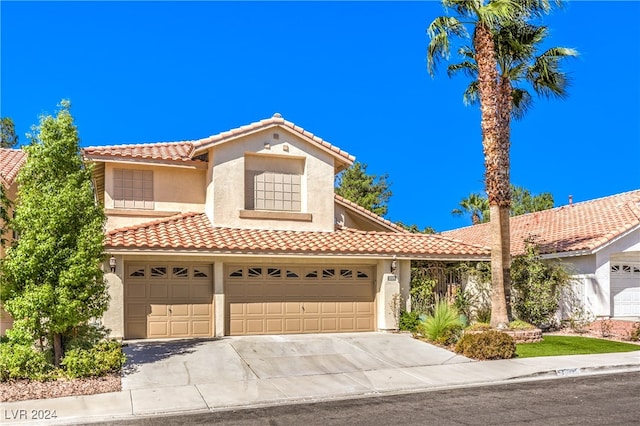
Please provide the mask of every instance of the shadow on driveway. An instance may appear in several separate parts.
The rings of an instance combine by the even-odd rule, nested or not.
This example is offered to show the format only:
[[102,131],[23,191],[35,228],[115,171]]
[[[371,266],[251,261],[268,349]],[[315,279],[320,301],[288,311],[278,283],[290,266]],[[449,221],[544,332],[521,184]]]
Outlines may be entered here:
[[127,357],[125,365],[122,372],[125,376],[137,372],[141,365],[155,363],[172,357],[194,353],[201,346],[213,342],[222,340],[217,338],[203,339],[198,339],[188,338],[190,339],[173,340],[169,341],[137,342],[125,343],[123,350]]

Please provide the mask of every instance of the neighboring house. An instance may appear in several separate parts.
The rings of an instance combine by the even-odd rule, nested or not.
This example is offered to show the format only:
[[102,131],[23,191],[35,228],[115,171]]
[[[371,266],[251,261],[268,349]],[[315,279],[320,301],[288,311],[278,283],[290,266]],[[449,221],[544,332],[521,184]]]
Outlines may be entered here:
[[[535,237],[541,245],[541,252],[544,258],[560,259],[569,266],[578,280],[577,289],[584,306],[597,316],[621,318],[626,317],[640,317],[640,189],[598,199],[575,203],[552,209],[510,218],[511,250],[512,255],[523,254],[525,238]],[[486,223],[441,233],[446,237],[457,239],[472,244],[489,245],[490,224]]]
[[408,303],[411,259],[449,261],[488,260],[490,250],[484,245],[469,244],[438,235],[413,234],[334,193],[334,176],[354,163],[354,157],[276,114],[270,118],[197,141],[90,147],[83,150],[86,159],[95,163],[94,173],[97,195],[107,214],[106,249],[110,260],[105,264],[111,298],[110,308],[102,320],[115,337],[127,338],[202,337],[230,335],[371,331],[397,328],[397,310]]
[[[17,193],[17,185],[16,178],[18,173],[26,158],[25,153],[21,150],[14,149],[0,148],[0,182],[9,200],[15,200]],[[2,305],[0,303],[0,335],[4,335],[6,330],[12,325],[12,318],[2,309]],[[0,258],[3,258],[5,253],[5,247],[0,244]],[[4,235],[3,237],[8,243],[11,239],[12,235]]]

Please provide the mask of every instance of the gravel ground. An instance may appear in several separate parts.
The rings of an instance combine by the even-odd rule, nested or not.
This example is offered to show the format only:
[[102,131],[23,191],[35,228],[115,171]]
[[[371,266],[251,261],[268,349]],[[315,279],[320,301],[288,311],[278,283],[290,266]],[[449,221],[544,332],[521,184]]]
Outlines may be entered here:
[[[0,382],[0,402],[55,398],[67,396],[86,395],[101,393],[116,392],[121,390],[121,377],[119,373],[104,377],[67,380],[59,380],[44,382],[21,380],[5,382]],[[628,341],[630,333],[636,323],[632,321],[606,320],[598,320],[589,325],[581,335],[623,341]],[[579,334],[569,330],[564,330],[553,334]],[[640,342],[628,342],[640,344]]]
[[58,380],[43,382],[24,380],[19,380],[4,382],[0,382],[0,402],[7,402],[27,400],[56,398],[65,396],[88,395],[100,393],[116,392],[121,390],[121,378],[120,374],[112,374],[114,375],[96,378],[88,378],[69,380]]

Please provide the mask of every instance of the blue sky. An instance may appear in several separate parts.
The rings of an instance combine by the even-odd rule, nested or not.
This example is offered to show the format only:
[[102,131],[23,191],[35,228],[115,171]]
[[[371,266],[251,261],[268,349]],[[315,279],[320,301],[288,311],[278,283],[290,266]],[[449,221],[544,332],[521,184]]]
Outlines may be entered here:
[[[464,107],[461,93],[468,82],[464,77],[448,78],[444,65],[433,80],[426,71],[427,25],[444,11],[437,2],[1,2],[0,115],[13,118],[22,144],[28,142],[24,135],[43,113],[54,113],[61,98],[70,99],[83,146],[184,140],[200,138],[272,116],[275,112],[356,156],[358,160],[368,164],[368,173],[388,174],[393,193],[387,218],[441,231],[468,225],[471,219],[451,216],[451,210],[471,192],[482,192],[483,163],[478,107]],[[580,57],[563,65],[573,78],[568,100],[539,100],[523,120],[512,124],[512,181],[536,193],[552,192],[557,206],[567,204],[569,194],[576,202],[640,188],[640,2],[574,1],[543,20],[552,29],[548,45],[578,48]]]

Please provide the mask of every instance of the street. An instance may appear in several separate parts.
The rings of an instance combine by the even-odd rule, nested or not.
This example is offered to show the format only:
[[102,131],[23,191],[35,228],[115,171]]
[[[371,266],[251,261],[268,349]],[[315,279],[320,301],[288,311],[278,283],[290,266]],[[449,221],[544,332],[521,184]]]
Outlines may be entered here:
[[160,423],[168,425],[203,425],[218,424],[244,426],[257,425],[436,425],[596,425],[634,425],[640,423],[640,372],[569,377],[490,386],[354,399],[338,401],[218,412],[139,419],[117,423],[129,425],[154,425]]

